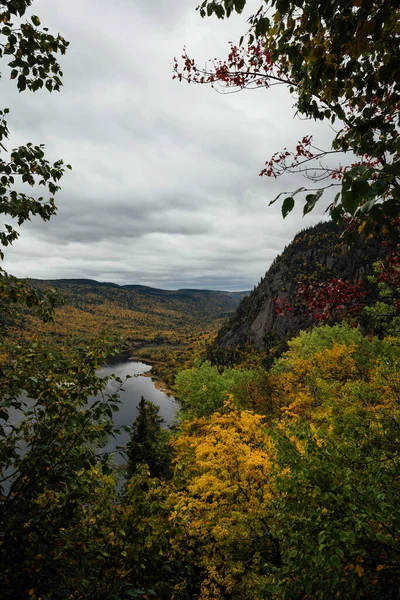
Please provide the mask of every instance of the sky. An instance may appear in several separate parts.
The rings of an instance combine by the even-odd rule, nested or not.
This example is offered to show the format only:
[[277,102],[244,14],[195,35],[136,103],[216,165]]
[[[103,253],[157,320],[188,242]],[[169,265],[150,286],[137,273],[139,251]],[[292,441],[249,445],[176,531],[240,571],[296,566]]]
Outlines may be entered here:
[[3,107],[9,107],[10,148],[28,142],[45,144],[48,160],[62,159],[73,166],[61,181],[62,191],[55,196],[59,214],[46,223],[34,218],[20,229],[20,238],[7,250],[3,267],[15,276],[47,279],[68,278],[88,278],[122,284],[140,284],[167,289],[198,288],[234,291],[251,289],[263,277],[273,259],[288,245],[296,232],[325,218],[322,208],[302,219],[301,204],[283,221],[279,202],[269,207],[269,202],[280,192],[291,191],[305,183],[298,176],[273,179],[258,176],[265,163],[276,150],[295,148],[297,140],[312,132],[318,145],[327,147],[334,134],[327,125],[295,118],[294,100],[285,87],[244,91],[237,94],[218,94],[209,87],[174,81],[172,64],[183,48],[201,64],[213,57],[225,58],[230,40],[237,42],[246,29],[246,17],[258,3],[250,0],[247,13],[225,21],[202,19],[196,9],[199,0],[35,0],[29,14],[37,14],[54,35],[59,31],[70,43],[67,54],[60,59],[64,75],[62,92],[50,94],[46,91],[18,93],[3,63],[1,83]]

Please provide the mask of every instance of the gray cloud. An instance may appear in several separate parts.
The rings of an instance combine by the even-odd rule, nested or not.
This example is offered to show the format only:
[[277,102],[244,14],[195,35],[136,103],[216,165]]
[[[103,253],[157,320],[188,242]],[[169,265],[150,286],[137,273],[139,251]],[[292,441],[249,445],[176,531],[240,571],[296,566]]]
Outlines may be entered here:
[[216,289],[246,289],[258,282],[273,259],[299,229],[319,221],[323,211],[302,220],[300,206],[283,222],[278,203],[268,208],[268,202],[281,191],[290,191],[304,183],[298,179],[270,180],[257,176],[264,163],[276,150],[293,146],[299,138],[311,131],[322,145],[332,137],[328,127],[293,119],[293,100],[284,89],[263,90],[231,95],[218,95],[209,88],[173,82],[171,62],[184,45],[201,62],[213,56],[223,56],[229,39],[237,39],[246,26],[243,16],[224,22],[200,18],[193,5],[184,0],[135,1],[71,0],[67,3],[36,0],[33,10],[54,32],[59,30],[72,44],[62,60],[65,84],[60,94],[18,94],[4,72],[2,83],[3,105],[10,107],[11,147],[29,141],[46,144],[49,159],[63,158],[74,166],[62,181],[62,191],[55,197],[60,213],[48,223],[34,220],[22,228],[20,238],[6,254],[5,268],[16,275],[47,278],[88,277],[120,283],[138,283],[168,288],[185,287],[208,287]]

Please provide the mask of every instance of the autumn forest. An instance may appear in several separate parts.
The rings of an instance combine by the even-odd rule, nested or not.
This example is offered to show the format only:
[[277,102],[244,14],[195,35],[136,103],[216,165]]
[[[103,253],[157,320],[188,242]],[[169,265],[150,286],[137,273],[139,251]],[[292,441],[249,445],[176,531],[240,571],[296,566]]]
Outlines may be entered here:
[[[363,0],[323,3],[306,0],[265,1],[243,26],[244,34],[238,45],[231,44],[227,58],[200,68],[186,51],[172,63],[176,81],[240,91],[280,85],[288,87],[300,117],[331,122],[335,137],[327,150],[314,147],[311,135],[297,142],[296,151],[279,150],[265,165],[260,177],[306,176],[305,186],[269,201],[281,203],[282,220],[300,204],[304,215],[316,210],[329,187],[337,186],[323,223],[301,230],[275,259],[254,289],[233,292],[187,289],[171,290],[82,279],[20,279],[0,268],[0,588],[4,600],[192,600],[296,600],[361,599],[394,600],[400,598],[400,268],[399,7],[397,1]],[[43,146],[23,145],[8,153],[8,108],[0,112],[0,211],[5,219],[0,235],[1,261],[26,221],[57,219],[54,197],[69,165],[47,161]],[[62,59],[70,44],[60,35],[52,35],[37,16],[23,17],[34,0],[3,0],[0,7],[3,67],[20,92],[58,92],[62,85]],[[118,434],[115,424],[125,380],[115,376],[99,377],[99,369],[123,358],[151,364],[151,377],[177,398],[178,410],[173,426],[167,427],[156,404],[142,396],[132,421],[125,424],[130,440],[121,450],[122,464],[103,448]],[[224,19],[243,14],[247,0],[204,0],[198,8],[201,17]],[[115,393],[106,386],[113,380]]]

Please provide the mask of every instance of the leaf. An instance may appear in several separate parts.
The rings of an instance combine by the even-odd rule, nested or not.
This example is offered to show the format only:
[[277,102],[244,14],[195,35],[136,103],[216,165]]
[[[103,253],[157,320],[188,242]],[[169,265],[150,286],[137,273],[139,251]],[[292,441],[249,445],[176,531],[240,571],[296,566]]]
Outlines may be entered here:
[[303,216],[304,216],[313,210],[314,207],[317,202],[321,197],[325,191],[322,189],[318,191],[314,194],[310,194],[306,196],[306,203],[303,209]]
[[355,199],[351,190],[346,190],[342,192],[342,204],[346,212],[347,212],[353,216],[355,212],[358,204],[357,198]]
[[400,176],[400,160],[399,160],[395,162],[394,163],[385,165],[384,170],[384,171],[389,173],[392,175],[396,176]]
[[362,214],[368,213],[377,201],[377,200],[378,199],[374,198],[370,200],[369,200],[365,203],[359,208],[359,212]]
[[261,17],[258,21],[256,27],[256,32],[257,36],[261,36],[265,35],[268,31],[270,27],[270,22],[268,18],[266,17]]
[[295,203],[294,198],[292,197],[288,197],[283,201],[282,208],[282,212],[283,218],[287,218],[285,217],[293,210]]

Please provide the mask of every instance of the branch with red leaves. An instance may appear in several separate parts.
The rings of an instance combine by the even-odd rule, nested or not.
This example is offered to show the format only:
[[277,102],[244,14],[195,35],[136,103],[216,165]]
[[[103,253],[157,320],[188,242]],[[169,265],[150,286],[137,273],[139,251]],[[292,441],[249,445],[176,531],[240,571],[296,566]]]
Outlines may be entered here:
[[291,305],[286,298],[274,298],[275,310],[276,314],[282,316],[299,311],[312,317],[317,321],[338,320],[347,316],[353,317],[359,316],[367,306],[373,306],[378,302],[386,303],[392,307],[394,316],[398,315],[400,311],[400,244],[385,260],[375,264],[376,276],[369,278],[372,282],[386,284],[383,293],[381,288],[376,294],[377,298],[372,298],[365,282],[361,280],[353,282],[339,278],[335,278],[319,284],[306,284],[300,283],[297,292],[295,305]]
[[360,314],[366,305],[366,299],[367,291],[364,284],[361,280],[354,283],[340,278],[334,278],[329,281],[318,284],[299,284],[296,299],[296,307],[292,306],[286,298],[274,298],[275,308],[276,314],[283,316],[294,312],[295,308],[306,314],[311,315],[316,321],[326,321],[332,319],[339,319],[345,316],[354,316]]
[[346,315],[353,316],[362,312],[365,306],[366,290],[361,280],[354,283],[339,278],[315,285],[308,285],[300,284],[297,297],[302,299],[307,310],[317,321],[325,321],[332,318],[341,318]]
[[230,51],[226,60],[211,59],[202,69],[188,56],[185,47],[181,56],[182,62],[181,66],[175,57],[173,67],[174,72],[173,79],[184,80],[190,83],[210,84],[214,88],[219,84],[221,90],[228,87],[230,92],[237,92],[243,89],[268,88],[273,85],[283,84],[297,87],[293,81],[282,76],[271,60],[270,52],[265,47],[265,41],[259,37],[253,44],[249,44],[246,48],[237,46],[230,42]]

